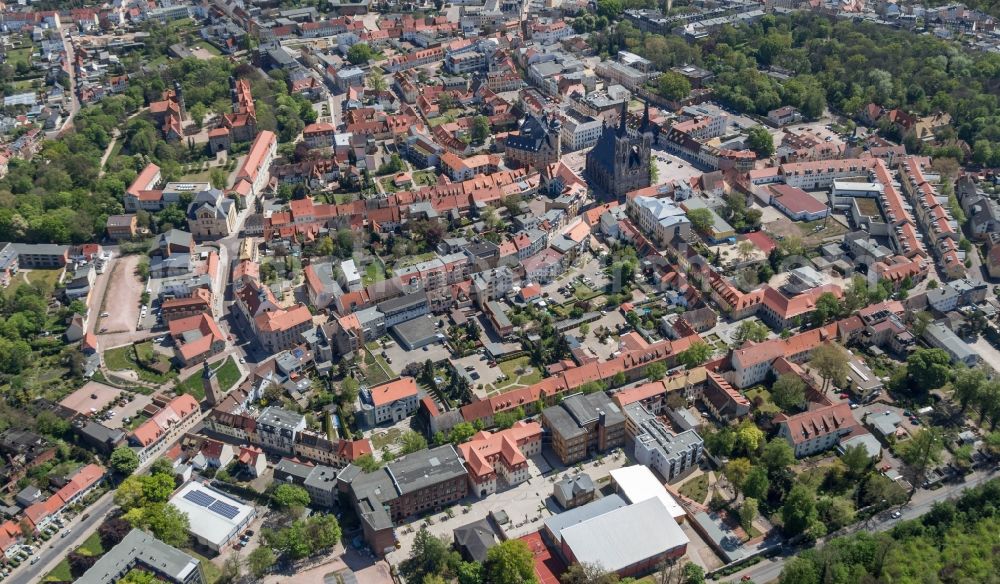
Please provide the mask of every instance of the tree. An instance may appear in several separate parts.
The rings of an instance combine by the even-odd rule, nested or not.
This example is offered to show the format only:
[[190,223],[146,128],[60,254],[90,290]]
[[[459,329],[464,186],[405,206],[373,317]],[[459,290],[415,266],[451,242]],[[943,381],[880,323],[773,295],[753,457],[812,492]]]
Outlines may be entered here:
[[820,499],[816,504],[817,512],[819,519],[825,525],[828,532],[835,531],[854,522],[855,512],[853,505],[849,500],[839,497],[831,497],[827,496]]
[[910,439],[899,444],[898,450],[900,458],[913,470],[918,480],[913,484],[913,491],[922,480],[927,469],[940,462],[943,445],[939,432],[936,428],[925,427],[912,434]]
[[783,567],[780,577],[780,584],[817,584],[821,581],[817,566],[812,560],[804,558],[794,557]]
[[751,471],[751,464],[748,458],[737,458],[727,462],[724,468],[723,473],[733,487],[734,493],[734,498],[742,489],[744,483]]
[[858,444],[849,447],[844,450],[841,460],[845,466],[849,477],[857,479],[863,476],[872,465],[872,459],[864,445]]
[[600,565],[574,563],[569,569],[560,576],[560,584],[614,584],[620,581],[616,573],[604,571]]
[[962,366],[958,370],[952,383],[953,393],[953,397],[959,402],[961,410],[964,413],[969,405],[978,401],[983,391],[986,381],[986,373],[980,368],[969,368]]
[[805,401],[805,393],[806,385],[800,376],[794,373],[784,373],[775,382],[771,390],[771,396],[774,403],[784,410],[800,407]]
[[488,550],[484,570],[485,580],[491,584],[537,584],[538,581],[534,571],[533,554],[524,541],[517,539],[509,539],[498,544]]
[[695,341],[684,351],[677,355],[677,363],[683,365],[688,369],[692,369],[704,363],[711,357],[712,351],[711,347],[706,343],[702,341]]
[[775,151],[772,135],[764,126],[756,126],[747,131],[747,147],[756,153],[759,157],[764,158],[772,156]]
[[767,339],[770,329],[760,321],[753,319],[749,319],[741,322],[737,329],[734,338],[738,344],[742,344],[748,341],[761,342]]
[[804,485],[794,485],[786,496],[781,511],[784,532],[790,536],[801,534],[811,527],[817,518],[814,496]]
[[483,115],[474,117],[472,126],[470,130],[470,135],[473,142],[480,144],[486,141],[489,136],[491,131],[489,119]]
[[356,65],[367,63],[376,55],[375,51],[366,43],[356,43],[350,47],[347,53],[347,60]]
[[941,387],[946,383],[950,375],[950,358],[944,350],[919,348],[907,358],[907,372],[912,385],[916,386],[921,391],[927,391]]
[[402,454],[408,454],[428,448],[427,440],[423,436],[416,432],[411,430],[403,434],[401,440],[403,445],[402,450]]
[[456,445],[468,441],[476,432],[475,426],[468,422],[461,422],[453,427],[449,433],[448,438],[448,442]]
[[418,582],[428,575],[435,575],[448,573],[451,566],[458,562],[457,554],[451,550],[447,541],[432,534],[423,526],[416,534],[409,558],[403,561],[400,567],[400,571],[408,581]]
[[816,369],[824,380],[824,391],[828,390],[831,384],[835,386],[843,385],[847,375],[849,358],[847,351],[835,343],[827,343],[813,350],[809,364]]
[[342,531],[337,518],[333,515],[314,515],[309,518],[306,523],[306,531],[311,543],[311,553],[314,554],[327,550],[335,546],[340,540],[342,535]]
[[364,472],[369,473],[374,472],[380,468],[381,464],[369,452],[358,457],[353,463],[360,468]]
[[138,455],[130,448],[126,446],[120,446],[112,452],[109,461],[110,465],[113,471],[122,476],[128,476],[137,470],[139,463]]
[[678,101],[687,97],[691,92],[692,87],[688,79],[679,73],[672,71],[667,71],[661,75],[657,81],[656,87],[658,94],[668,100],[674,101]]
[[751,419],[746,419],[740,423],[736,430],[736,445],[749,454],[755,453],[763,442],[764,438],[764,434]]
[[760,457],[760,461],[772,476],[782,472],[793,464],[795,460],[794,452],[792,448],[784,438],[776,437],[770,440],[765,446]]
[[383,75],[377,71],[373,71],[368,75],[367,82],[368,80],[368,85],[375,93],[386,91],[387,87],[387,84]]
[[645,373],[647,378],[655,381],[663,378],[666,373],[666,366],[660,362],[655,362],[646,367]]
[[706,208],[695,208],[687,211],[687,216],[693,228],[694,228],[699,232],[705,234],[709,233],[714,223],[712,212]]
[[687,562],[682,569],[682,577],[681,584],[704,584],[705,580],[705,576],[704,569],[700,566],[691,562]]
[[103,548],[109,550],[122,541],[132,528],[128,522],[119,517],[114,517],[106,520],[98,529],[98,534]]
[[740,507],[739,512],[740,524],[744,531],[748,533],[751,531],[752,522],[758,516],[758,503],[755,498],[747,497],[743,501]]
[[174,476],[174,466],[172,461],[166,457],[160,457],[153,462],[149,467],[149,471],[151,475],[163,474],[172,477]]
[[743,481],[742,490],[745,497],[753,498],[759,500],[766,498],[770,484],[766,471],[762,466],[754,465]]
[[271,506],[281,510],[300,509],[307,507],[310,503],[310,497],[308,492],[303,488],[297,485],[284,483],[277,486],[270,495]]
[[813,314],[813,321],[816,326],[820,326],[826,323],[840,315],[842,308],[841,301],[837,296],[830,292],[824,292],[817,298],[815,308]]
[[97,562],[100,557],[88,554],[82,554],[74,550],[69,553],[66,558],[69,565],[71,575],[75,578],[79,578]]
[[172,505],[167,503],[154,503],[143,507],[135,508],[127,512],[124,517],[133,527],[148,531],[163,542],[176,547],[182,546],[188,541],[189,521],[188,516]]
[[876,505],[882,508],[904,503],[907,498],[907,494],[898,483],[890,479],[879,473],[870,473],[864,480],[861,485],[860,492],[860,500],[862,505],[867,506]]

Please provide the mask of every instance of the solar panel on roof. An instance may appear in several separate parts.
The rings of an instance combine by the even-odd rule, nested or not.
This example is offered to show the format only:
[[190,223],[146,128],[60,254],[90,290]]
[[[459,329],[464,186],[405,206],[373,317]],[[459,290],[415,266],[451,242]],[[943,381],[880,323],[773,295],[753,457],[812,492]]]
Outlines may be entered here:
[[239,509],[236,507],[220,501],[215,501],[209,508],[209,509],[230,520],[236,517],[239,513]]
[[215,498],[201,491],[190,491],[184,494],[184,498],[199,506],[208,507],[217,501]]

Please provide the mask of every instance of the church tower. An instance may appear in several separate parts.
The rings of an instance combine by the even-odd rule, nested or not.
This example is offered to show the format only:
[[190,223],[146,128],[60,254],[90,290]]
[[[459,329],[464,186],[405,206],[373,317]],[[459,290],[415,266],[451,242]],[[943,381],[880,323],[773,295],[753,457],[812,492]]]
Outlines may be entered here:
[[211,368],[207,361],[203,362],[202,383],[208,405],[213,407],[219,404],[224,396],[220,387],[216,371]]

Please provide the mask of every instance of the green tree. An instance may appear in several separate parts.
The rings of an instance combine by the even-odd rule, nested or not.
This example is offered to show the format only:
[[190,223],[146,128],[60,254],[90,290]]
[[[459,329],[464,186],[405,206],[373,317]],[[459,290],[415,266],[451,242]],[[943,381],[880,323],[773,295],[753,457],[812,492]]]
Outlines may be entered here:
[[208,111],[207,107],[203,104],[199,102],[194,104],[187,110],[192,121],[201,129],[205,116],[207,115]]
[[872,459],[864,445],[858,444],[849,447],[844,450],[841,460],[845,466],[849,477],[857,479],[863,476],[868,471],[872,464]]
[[816,326],[820,326],[829,322],[841,314],[842,306],[841,301],[837,296],[830,292],[823,292],[817,299],[813,315],[813,321]]
[[369,473],[374,472],[380,468],[381,464],[376,460],[372,454],[367,453],[358,457],[353,463],[360,468],[364,472]]
[[367,43],[356,43],[350,47],[347,53],[347,58],[349,62],[356,65],[368,63],[372,59],[375,57],[376,53]]
[[711,357],[712,351],[711,347],[706,343],[702,341],[695,341],[684,351],[677,355],[677,363],[683,365],[688,369],[692,369],[706,362]]
[[794,451],[785,439],[780,437],[773,438],[765,445],[760,457],[760,461],[771,475],[779,474],[792,465],[795,461]]
[[691,223],[692,227],[700,233],[709,234],[714,223],[712,213],[708,208],[695,208],[687,211],[686,215]]
[[462,422],[455,425],[450,431],[448,437],[448,442],[456,445],[468,441],[476,432],[476,430],[472,424],[468,422]]
[[816,503],[818,517],[827,527],[828,532],[835,531],[849,524],[853,523],[855,515],[854,508],[850,501],[840,497],[821,497]]
[[743,482],[742,491],[745,497],[753,498],[759,500],[766,498],[770,484],[766,471],[762,466],[754,465],[750,470]]
[[705,584],[705,576],[704,569],[700,566],[691,562],[687,562],[682,569],[682,577],[681,584]]
[[824,380],[824,392],[832,386],[842,386],[846,379],[848,369],[849,355],[845,349],[834,343],[828,343],[818,347],[811,352],[810,365],[815,368]]
[[667,71],[660,76],[656,83],[656,90],[658,94],[668,100],[674,101],[678,101],[687,97],[691,92],[692,87],[688,79],[679,73],[672,71]]
[[509,539],[498,544],[488,550],[484,570],[485,580],[491,584],[537,584],[538,581],[534,571],[534,565],[532,552],[524,541],[517,539]]
[[248,567],[252,576],[256,579],[260,579],[269,572],[275,564],[277,559],[272,549],[266,546],[259,546],[251,552],[247,558]]
[[310,554],[315,554],[327,551],[335,546],[341,539],[342,531],[338,521],[334,515],[315,515],[308,518],[306,525],[306,531],[310,542],[311,550]]
[[450,573],[452,566],[458,565],[459,558],[456,552],[452,551],[447,541],[431,534],[425,527],[421,527],[414,538],[414,542],[409,557],[401,563],[400,570],[407,581],[421,581],[426,575],[436,575]]
[[271,505],[277,509],[283,510],[298,509],[306,507],[310,504],[310,497],[308,492],[303,488],[297,485],[284,483],[277,486],[272,492],[270,497]]
[[935,428],[924,427],[912,434],[910,439],[899,444],[898,449],[899,456],[906,464],[912,468],[917,479],[913,486],[913,491],[923,479],[926,472],[931,466],[940,462],[943,445],[939,431]]
[[470,130],[470,135],[473,142],[480,144],[484,143],[489,136],[491,131],[489,119],[486,116],[480,115],[474,118],[472,126]]
[[616,573],[604,571],[599,565],[574,563],[560,576],[560,584],[614,584],[620,581]]
[[803,533],[813,525],[817,518],[814,496],[804,485],[794,485],[786,496],[781,511],[781,516],[783,523],[783,530],[787,535],[792,536]]
[[752,467],[750,461],[745,458],[736,458],[727,462],[722,472],[734,488],[734,496],[742,490],[743,485],[750,473]]
[[736,446],[749,454],[755,453],[760,447],[764,440],[764,434],[751,419],[744,419],[736,429]]
[[764,158],[772,156],[775,151],[772,135],[764,126],[756,126],[747,131],[747,147],[756,153],[759,157]]
[[952,383],[953,391],[953,397],[959,402],[961,410],[964,413],[970,404],[977,402],[983,391],[986,381],[986,375],[982,368],[973,368],[961,367],[956,371],[955,378]]
[[188,539],[189,523],[188,516],[172,505],[167,503],[154,503],[146,506],[134,508],[126,513],[124,517],[132,526],[149,532],[165,543],[177,547],[185,545]]
[[737,329],[734,338],[738,344],[742,344],[748,341],[761,342],[767,339],[770,329],[760,321],[753,319],[749,319],[741,322]]
[[416,432],[411,430],[403,434],[401,440],[403,445],[402,450],[402,454],[410,454],[427,448],[428,446],[427,440],[423,436]]
[[947,353],[941,349],[918,348],[907,359],[907,372],[912,384],[922,391],[927,391],[941,387],[946,383],[950,375],[950,359]]
[[647,378],[651,380],[658,380],[663,378],[666,373],[666,366],[660,362],[655,362],[646,367],[645,372]]
[[758,514],[758,501],[754,498],[746,497],[741,504],[739,511],[740,525],[749,534],[751,530],[752,523]]
[[597,14],[611,21],[617,19],[623,10],[623,4],[622,0],[598,0],[597,5]]
[[110,465],[113,471],[122,476],[127,476],[132,474],[139,467],[139,459],[137,454],[130,448],[126,446],[120,446],[113,451],[109,460]]
[[805,393],[806,385],[800,376],[794,373],[787,373],[781,375],[775,382],[771,390],[771,396],[774,403],[784,410],[788,410],[800,407],[805,401]]

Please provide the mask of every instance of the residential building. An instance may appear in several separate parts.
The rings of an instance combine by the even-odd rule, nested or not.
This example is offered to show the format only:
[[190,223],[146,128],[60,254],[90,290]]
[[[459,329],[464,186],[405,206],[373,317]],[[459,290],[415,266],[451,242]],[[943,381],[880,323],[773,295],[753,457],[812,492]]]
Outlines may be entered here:
[[569,465],[586,459],[595,452],[605,452],[625,445],[625,417],[619,407],[604,392],[597,392],[588,395],[580,394],[565,398],[561,404],[545,408],[542,412],[542,425],[551,435],[553,449],[563,464]]
[[585,473],[572,475],[568,474],[554,485],[553,490],[553,496],[564,510],[569,510],[586,504],[594,500],[596,491],[595,485],[589,474]]
[[200,411],[200,406],[195,398],[187,394],[182,394],[161,405],[157,411],[148,419],[133,430],[129,437],[129,443],[139,449],[139,460],[145,460],[167,437],[175,435],[186,420]]
[[293,446],[294,455],[298,458],[313,461],[320,464],[336,468],[342,468],[352,463],[362,456],[373,452],[371,443],[368,439],[346,440],[342,438],[332,439],[325,435],[308,430],[304,430],[298,433],[296,441]]
[[361,408],[360,413],[366,425],[373,426],[386,422],[395,423],[406,418],[416,412],[418,405],[418,389],[415,379],[411,377],[400,377],[402,378],[369,388],[363,388],[360,394]]
[[134,239],[138,233],[137,218],[135,214],[126,214],[122,215],[112,215],[107,218],[106,229],[109,239],[116,241],[128,241]]
[[175,345],[175,357],[182,367],[187,367],[200,363],[221,352],[225,349],[225,337],[215,321],[210,314],[201,313],[196,315],[180,318],[174,318],[168,322],[169,333]]
[[132,529],[119,543],[99,557],[87,571],[74,582],[78,584],[116,584],[134,569],[153,574],[158,580],[174,584],[206,584],[206,580],[199,560],[189,554],[175,548],[138,529]]
[[633,442],[636,461],[655,470],[668,481],[672,481],[700,462],[704,446],[703,440],[693,429],[676,434],[661,420],[652,414],[638,402],[624,407],[626,422],[626,433]]
[[374,553],[380,557],[396,548],[394,525],[407,517],[428,511],[437,512],[453,503],[466,497],[468,493],[468,472],[453,445],[444,446],[423,450],[404,456],[371,473],[364,473],[352,466],[342,471],[339,480],[345,484],[346,491],[361,522],[364,538]]
[[218,188],[197,193],[187,209],[187,220],[190,233],[195,239],[217,239],[229,236],[236,231],[238,213],[235,200],[226,197]]
[[275,406],[267,406],[256,419],[256,429],[253,442],[267,450],[288,455],[293,454],[298,435],[306,428],[306,421],[303,415]]
[[302,463],[294,459],[282,458],[275,467],[273,477],[274,482],[293,484],[302,487],[310,496],[310,507],[317,506],[332,508],[338,500],[337,469],[329,466],[309,463]]
[[847,402],[841,402],[823,406],[795,415],[778,414],[773,420],[779,425],[779,436],[785,439],[793,448],[796,458],[802,458],[828,450],[837,446],[842,439],[855,433],[863,433],[864,431],[854,418]]
[[687,240],[690,235],[690,221],[687,217],[685,211],[675,204],[672,200],[665,198],[656,198],[644,196],[637,196],[628,199],[626,205],[627,209],[636,222],[638,227],[662,246],[668,245],[672,242]]
[[480,431],[468,441],[459,445],[458,449],[468,468],[470,487],[477,496],[482,497],[495,493],[499,483],[511,487],[526,481],[530,478],[527,458],[541,453],[542,427],[536,422],[517,421],[511,428],[492,433],[487,431]]
[[934,322],[927,325],[923,334],[923,338],[931,347],[944,350],[949,356],[953,363],[962,363],[967,366],[972,367],[976,366],[980,359],[979,355],[963,340],[957,335],[943,322]]

